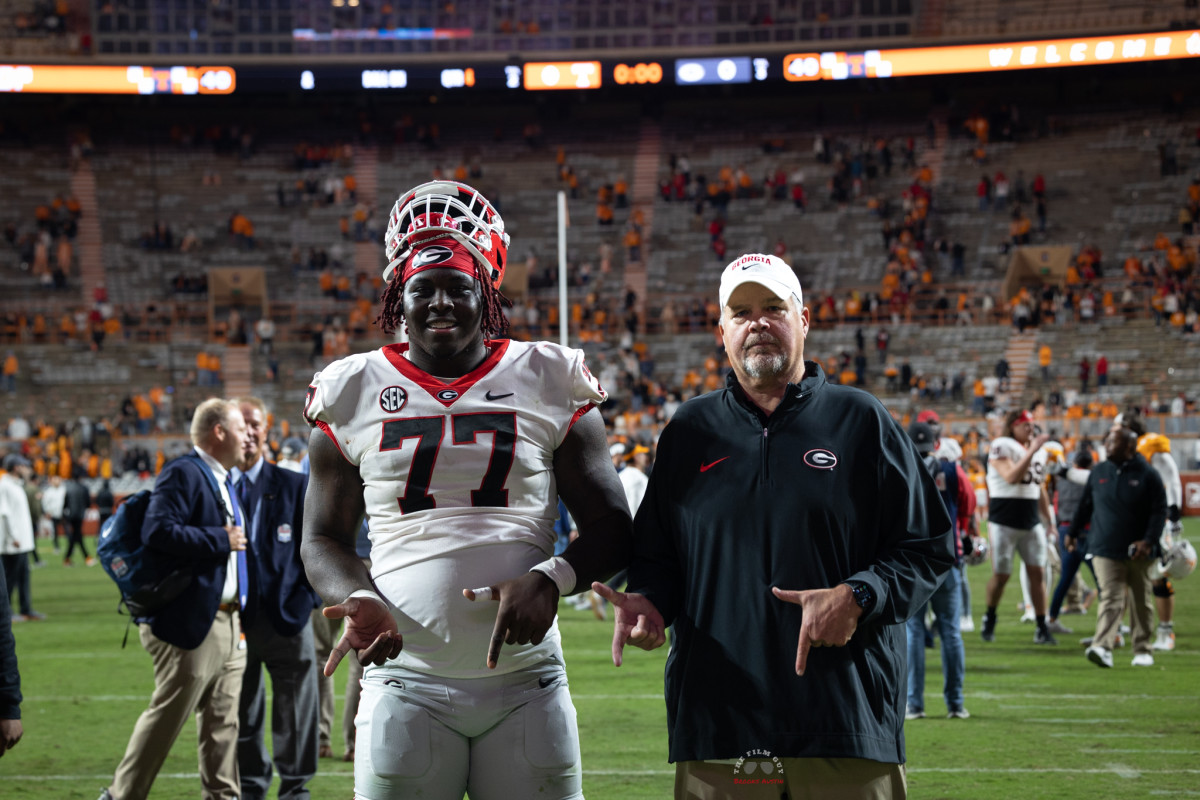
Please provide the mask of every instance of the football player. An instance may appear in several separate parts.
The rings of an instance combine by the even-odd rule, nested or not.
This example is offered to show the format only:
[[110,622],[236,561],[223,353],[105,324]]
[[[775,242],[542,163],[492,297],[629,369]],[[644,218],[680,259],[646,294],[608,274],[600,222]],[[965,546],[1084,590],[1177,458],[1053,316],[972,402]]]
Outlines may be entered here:
[[[326,617],[346,619],[345,631],[324,668],[328,675],[351,648],[365,666],[356,731],[355,796],[386,800],[420,796],[435,800],[583,797],[575,712],[569,695],[555,616],[559,598],[627,567],[632,548],[630,511],[610,458],[598,406],[607,395],[584,364],[582,352],[544,342],[526,343],[497,339],[506,327],[500,292],[509,240],[498,212],[478,191],[459,183],[434,180],[402,194],[391,212],[385,243],[388,262],[379,325],[388,334],[405,326],[410,341],[336,361],[313,378],[304,414],[314,427],[309,444],[311,478],[306,502],[303,559],[313,584],[327,601]],[[553,557],[558,495],[564,499],[581,532],[560,557]],[[357,557],[353,543],[364,510],[370,520],[371,569]]]
[[[1031,471],[1040,477],[1049,499],[1051,492],[1051,481],[1053,477],[1068,468],[1064,445],[1051,438],[1036,450],[1031,465]],[[1045,591],[1049,597],[1062,569],[1062,563],[1057,546],[1057,523],[1053,503],[1049,503],[1051,524],[1046,530],[1047,540],[1047,567],[1044,571]],[[1021,622],[1035,622],[1035,613],[1026,570],[1019,573],[1022,592],[1022,602],[1019,607],[1022,612]],[[1047,624],[1052,633],[1071,633],[1052,616]],[[1034,435],[1040,434],[1040,429],[1035,426]]]
[[[1147,432],[1145,422],[1136,408],[1132,408],[1114,417],[1113,427],[1124,426],[1138,435],[1137,450],[1156,470],[1162,479],[1167,494],[1168,516],[1163,532],[1160,547],[1163,553],[1168,552],[1176,539],[1182,532],[1181,509],[1183,494],[1178,466],[1170,451],[1171,441],[1164,435]],[[1175,649],[1175,637],[1173,625],[1174,599],[1174,588],[1168,577],[1160,577],[1151,584],[1159,620],[1152,648],[1159,651]]]
[[1047,561],[1047,542],[1042,520],[1053,529],[1052,512],[1034,456],[1050,438],[1045,433],[1033,436],[1034,420],[1027,410],[1015,410],[1004,417],[1003,434],[992,441],[987,466],[987,479],[989,499],[989,528],[993,557],[993,574],[986,587],[987,607],[981,632],[984,641],[993,641],[995,637],[996,611],[1005,586],[1012,573],[1014,552],[1019,552],[1028,576],[1037,629],[1034,638],[1036,644],[1058,644],[1046,624],[1046,595],[1044,572]]

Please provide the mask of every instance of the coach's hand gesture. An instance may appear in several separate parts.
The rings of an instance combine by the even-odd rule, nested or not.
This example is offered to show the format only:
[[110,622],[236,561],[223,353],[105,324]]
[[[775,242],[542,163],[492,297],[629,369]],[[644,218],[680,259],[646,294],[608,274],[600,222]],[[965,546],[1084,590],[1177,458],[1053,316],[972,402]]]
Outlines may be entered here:
[[781,600],[799,605],[803,611],[795,667],[797,675],[803,675],[807,665],[807,658],[810,647],[832,646],[841,647],[848,643],[855,632],[862,610],[855,602],[849,586],[841,584],[832,588],[812,590],[784,590],[773,586],[772,593]]
[[647,651],[655,649],[663,645],[666,640],[665,626],[663,618],[653,603],[642,594],[620,592],[612,589],[603,583],[594,582],[591,588],[612,605],[616,610],[612,648],[613,664],[618,667],[622,665],[624,644],[628,643]]
[[463,595],[470,601],[480,601],[490,599],[499,602],[496,619],[488,650],[486,663],[489,669],[494,669],[497,665],[502,644],[540,644],[555,619],[559,597],[558,589],[550,578],[541,572],[531,571],[515,579],[500,582],[492,586],[479,589],[463,589]]
[[344,634],[331,652],[323,671],[325,676],[332,676],[338,664],[350,649],[354,649],[361,664],[381,665],[401,652],[403,641],[390,610],[385,602],[374,597],[352,596],[341,603],[323,608],[322,615],[329,619],[346,619]]

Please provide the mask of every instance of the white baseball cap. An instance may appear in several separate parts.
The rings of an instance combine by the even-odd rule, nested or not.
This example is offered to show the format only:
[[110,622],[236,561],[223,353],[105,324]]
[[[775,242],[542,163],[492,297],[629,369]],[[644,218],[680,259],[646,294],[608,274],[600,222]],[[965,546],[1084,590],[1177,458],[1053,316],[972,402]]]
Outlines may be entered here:
[[785,300],[790,293],[795,295],[798,306],[803,307],[802,292],[799,280],[793,269],[785,261],[773,255],[753,253],[743,255],[732,262],[724,269],[719,287],[719,301],[722,308],[726,306],[733,291],[739,286],[748,282],[753,282],[763,286]]

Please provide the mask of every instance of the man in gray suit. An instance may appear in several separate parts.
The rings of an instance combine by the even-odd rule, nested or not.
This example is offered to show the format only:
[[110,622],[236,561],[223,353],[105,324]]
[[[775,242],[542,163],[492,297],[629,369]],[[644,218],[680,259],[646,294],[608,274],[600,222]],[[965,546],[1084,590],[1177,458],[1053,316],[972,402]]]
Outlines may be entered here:
[[[236,401],[247,424],[247,444],[235,473],[235,488],[246,514],[250,590],[242,621],[248,657],[242,685],[239,714],[238,759],[243,800],[263,800],[272,781],[272,757],[280,776],[279,800],[309,800],[307,784],[318,768],[318,669],[309,615],[320,600],[306,578],[300,555],[303,503],[308,476],[267,462],[268,411],[260,398],[250,397]],[[264,739],[266,705],[263,666],[270,675],[272,690],[272,753],[269,757]]]

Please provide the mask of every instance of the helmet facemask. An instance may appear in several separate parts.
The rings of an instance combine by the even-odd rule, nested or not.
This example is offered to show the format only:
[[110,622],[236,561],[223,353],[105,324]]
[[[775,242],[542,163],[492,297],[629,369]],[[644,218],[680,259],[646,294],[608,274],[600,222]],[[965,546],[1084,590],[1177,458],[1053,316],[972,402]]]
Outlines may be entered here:
[[480,266],[480,278],[486,275],[494,287],[499,288],[505,271],[509,238],[499,213],[478,191],[467,185],[451,181],[433,181],[421,185],[401,195],[391,210],[385,241],[385,251],[389,262],[383,273],[384,281],[390,281],[396,269],[402,267],[420,243],[437,238],[453,237],[469,250]]

